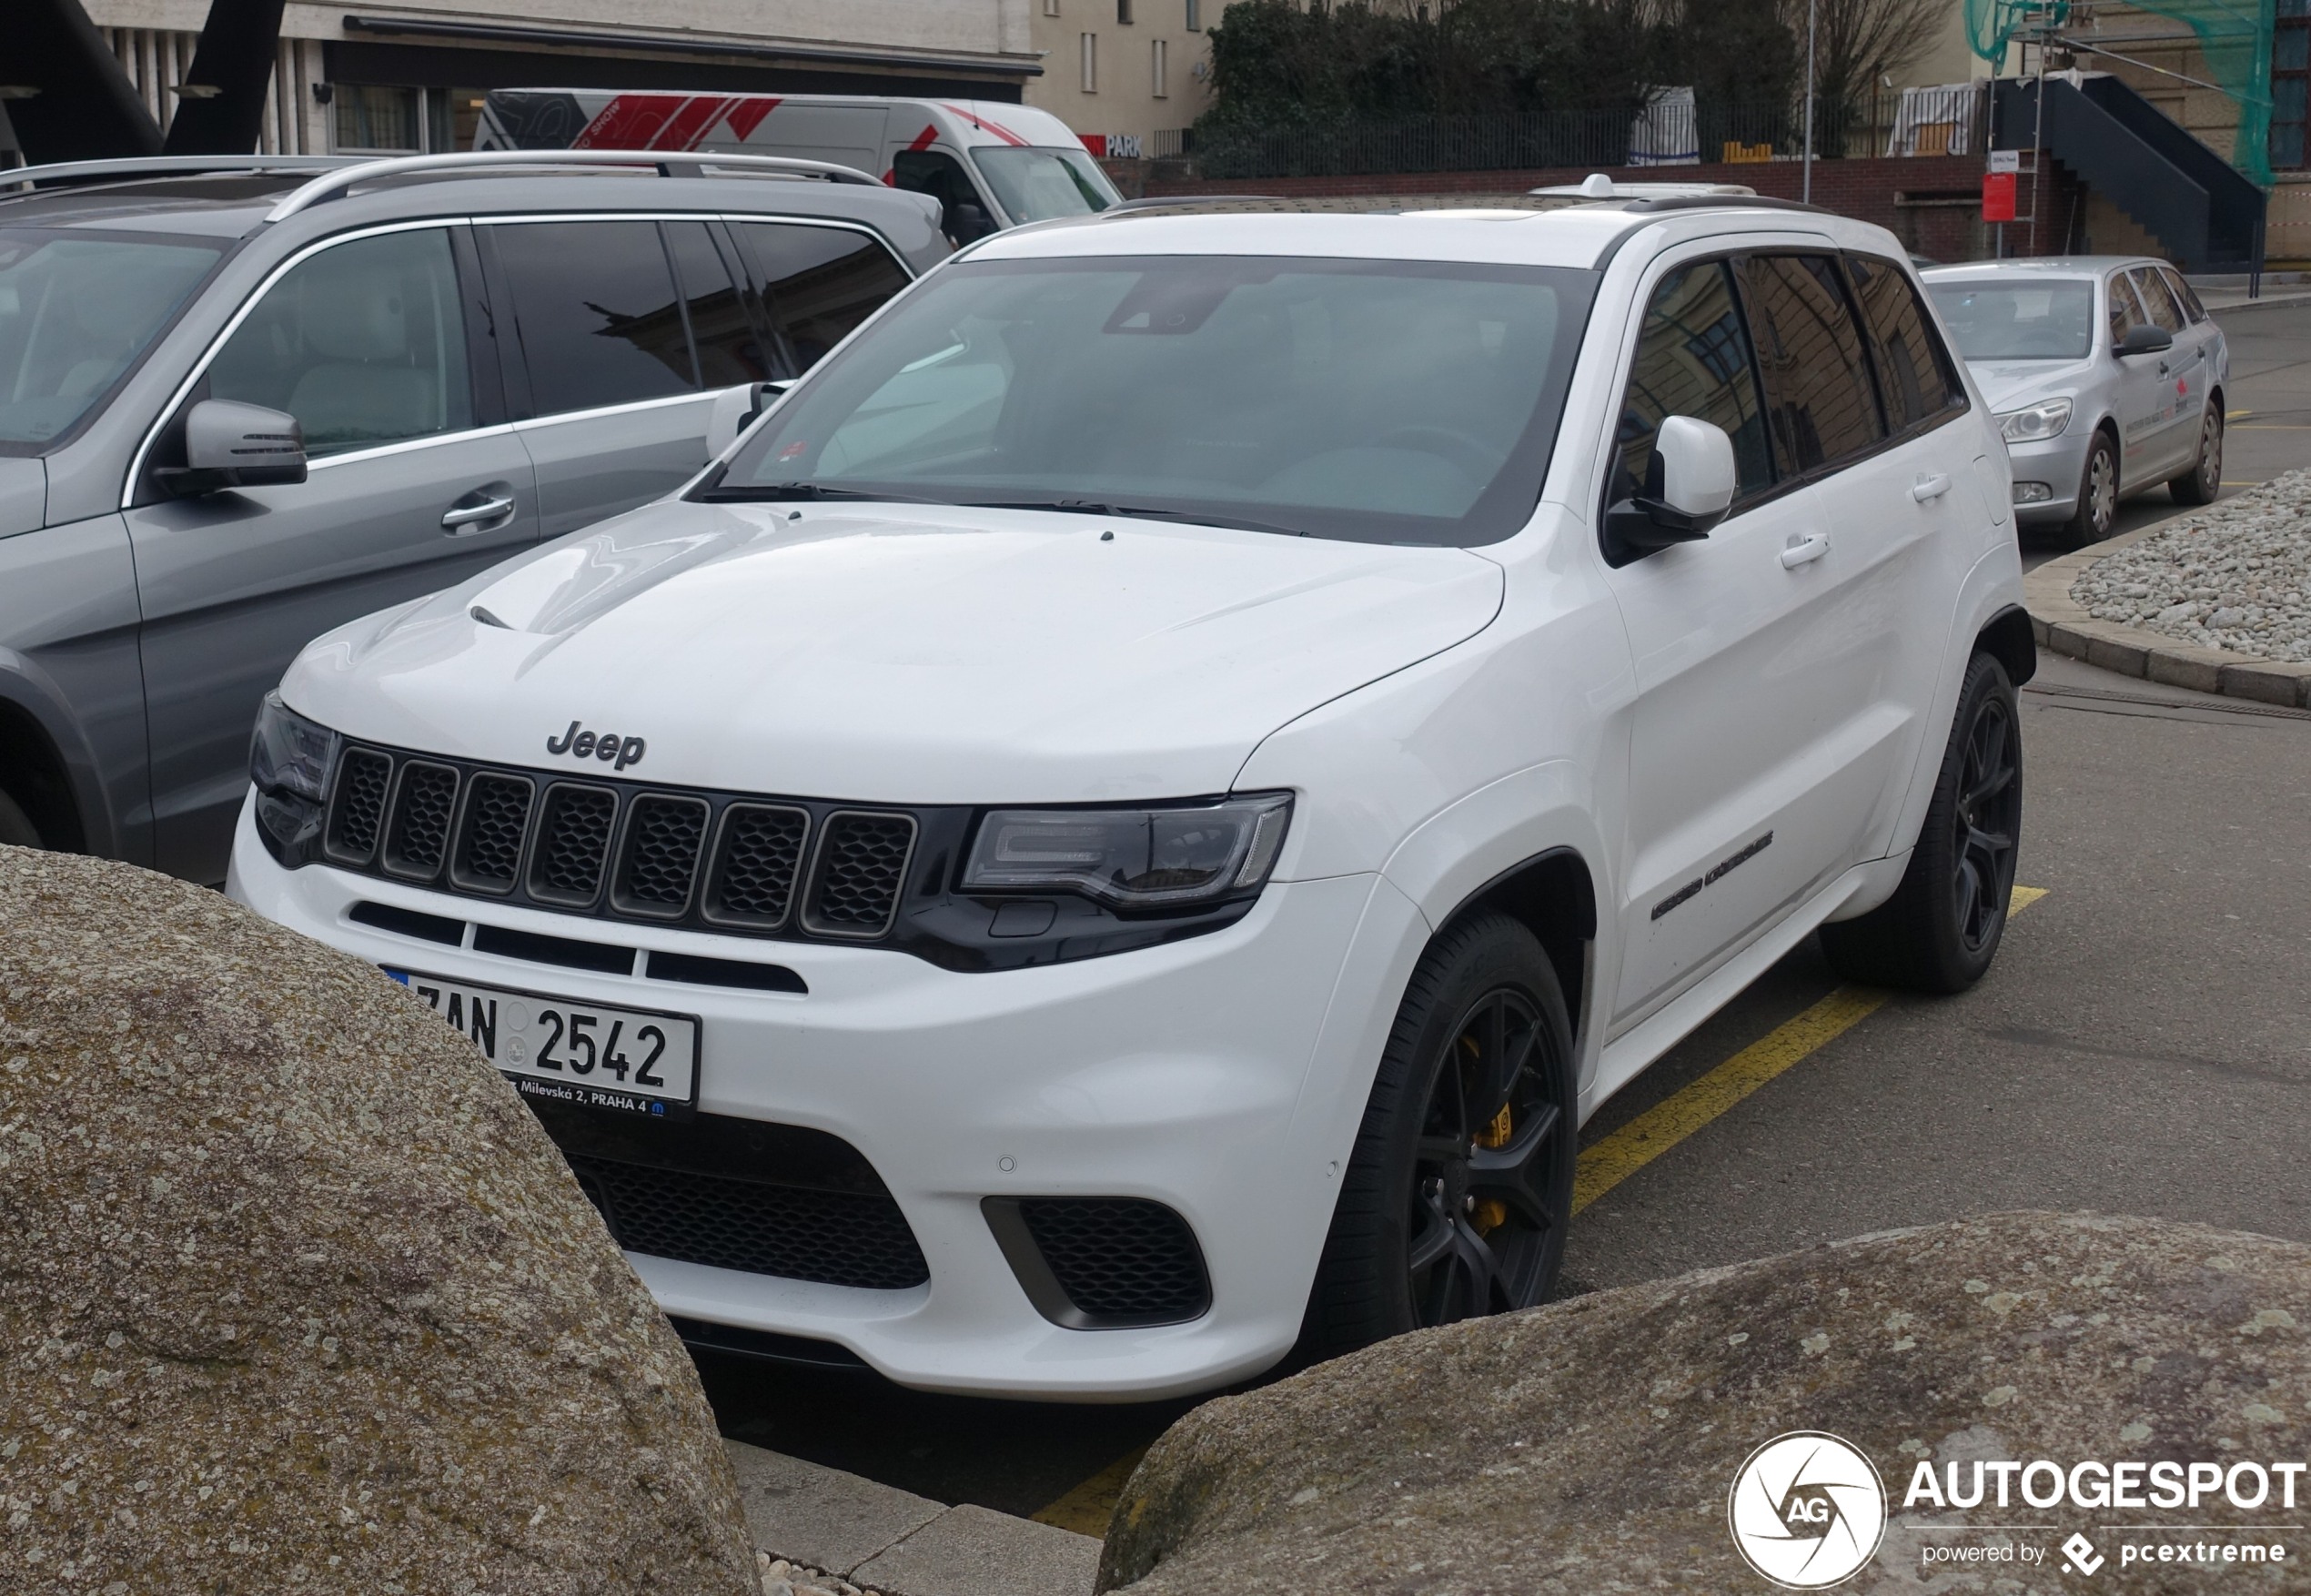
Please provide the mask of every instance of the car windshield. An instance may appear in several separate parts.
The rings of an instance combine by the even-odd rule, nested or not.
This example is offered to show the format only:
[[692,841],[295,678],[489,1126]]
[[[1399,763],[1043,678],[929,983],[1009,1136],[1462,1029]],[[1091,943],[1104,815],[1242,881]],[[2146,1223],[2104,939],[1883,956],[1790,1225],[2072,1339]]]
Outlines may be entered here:
[[218,247],[200,242],[33,228],[0,228],[0,452],[30,453],[68,430],[94,408],[145,349],[219,258]]
[[2088,279],[2022,280],[1928,280],[1927,286],[1963,358],[1983,361],[2083,359],[2092,351],[2094,286]]
[[1014,224],[1101,212],[1118,203],[1121,197],[1084,148],[977,147],[969,153],[1005,213]]
[[933,275],[810,376],[701,495],[719,498],[886,498],[1144,516],[1377,542],[1477,544],[1509,536],[1527,521],[1538,499],[1595,276],[1562,268],[1347,259],[1183,256],[962,262]]

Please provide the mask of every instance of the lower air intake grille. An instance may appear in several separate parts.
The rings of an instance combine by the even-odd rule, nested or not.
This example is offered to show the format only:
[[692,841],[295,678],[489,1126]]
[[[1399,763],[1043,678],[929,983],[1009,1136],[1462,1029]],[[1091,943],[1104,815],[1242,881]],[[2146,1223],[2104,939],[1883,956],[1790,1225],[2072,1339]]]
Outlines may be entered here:
[[571,1154],[570,1165],[621,1248],[651,1256],[767,1276],[873,1289],[904,1289],[928,1280],[928,1267],[903,1217],[887,1194],[843,1193],[777,1186]]
[[367,863],[374,853],[378,838],[391,769],[391,760],[382,753],[358,749],[347,752],[338,774],[334,803],[326,838],[326,849],[332,856],[354,863]]
[[1019,1202],[1020,1215],[1057,1285],[1087,1321],[1110,1324],[1153,1324],[1185,1321],[1200,1316],[1210,1305],[1209,1286],[1199,1248],[1188,1226],[1179,1215],[1161,1203],[1134,1198],[1028,1198]]
[[534,897],[551,903],[579,905],[590,904],[599,894],[618,802],[615,793],[606,789],[557,783],[547,791],[530,873],[529,890]]
[[812,895],[803,917],[808,929],[833,935],[877,936],[888,929],[894,916],[916,831],[913,817],[902,814],[841,812],[828,818],[819,848]]
[[429,880],[439,873],[448,850],[449,825],[459,783],[457,771],[446,766],[412,761],[403,764],[384,839],[383,862],[387,870],[398,875]]
[[532,784],[526,779],[494,773],[479,773],[471,778],[450,877],[458,887],[495,894],[510,893],[518,879],[521,849],[533,797]]

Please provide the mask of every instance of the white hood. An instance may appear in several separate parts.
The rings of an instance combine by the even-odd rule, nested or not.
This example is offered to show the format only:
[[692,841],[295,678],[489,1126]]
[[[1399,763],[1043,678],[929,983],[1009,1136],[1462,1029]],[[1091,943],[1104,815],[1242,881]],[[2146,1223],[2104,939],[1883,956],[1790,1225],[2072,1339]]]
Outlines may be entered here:
[[310,645],[284,679],[284,698],[297,711],[357,737],[482,761],[611,773],[547,751],[572,725],[647,743],[626,779],[835,799],[923,803],[1052,803],[1223,793],[1263,736],[1309,709],[1472,636],[1498,613],[1504,576],[1495,563],[1461,550],[1378,546],[1083,515],[902,506],[773,506],[660,503],[518,559],[429,601],[344,627]]
[[1983,360],[1968,361],[1968,367],[1993,413],[2010,411],[2044,398],[2076,395],[2094,376],[2093,360],[2032,359],[2009,361]]

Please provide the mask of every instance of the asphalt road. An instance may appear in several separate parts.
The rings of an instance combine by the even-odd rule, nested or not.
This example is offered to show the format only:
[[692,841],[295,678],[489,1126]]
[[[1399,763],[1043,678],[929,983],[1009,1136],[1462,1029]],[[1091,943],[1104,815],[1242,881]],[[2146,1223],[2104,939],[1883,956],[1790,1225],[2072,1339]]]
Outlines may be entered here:
[[[2311,1239],[2311,715],[2165,689],[2050,656],[2023,697],[2027,799],[2020,880],[2047,892],[2013,921],[1995,967],[1976,990],[1953,999],[1894,998],[1620,1182],[1575,1221],[1561,1290],[1572,1295],[1787,1250],[1818,1240],[2000,1208],[2088,1208],[2155,1215]],[[833,1377],[709,1358],[701,1369],[725,1433],[945,1500],[1034,1514],[1157,1434],[1186,1406],[1068,1408],[924,1397],[863,1377]],[[2225,313],[2234,367],[2227,481],[2234,489],[2311,461],[2311,305]],[[1600,1111],[1583,1135],[1589,1147],[1829,995],[1838,985],[1811,942],[1792,954]],[[2175,513],[2163,490],[2123,508],[2123,529]]]

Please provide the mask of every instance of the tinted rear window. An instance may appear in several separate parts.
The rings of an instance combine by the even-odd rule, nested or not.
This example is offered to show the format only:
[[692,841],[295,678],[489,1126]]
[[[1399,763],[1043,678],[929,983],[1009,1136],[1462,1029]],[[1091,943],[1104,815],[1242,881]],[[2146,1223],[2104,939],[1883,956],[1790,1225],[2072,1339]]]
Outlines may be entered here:
[[1791,475],[1828,467],[1863,452],[1885,437],[1861,338],[1849,312],[1836,260],[1825,255],[1751,256],[1741,263],[1751,327],[1764,385],[1771,435],[1780,472]]
[[1898,433],[1926,425],[1941,416],[1964,409],[1964,391],[1933,323],[1908,277],[1894,263],[1854,255],[1847,259],[1858,304],[1872,340],[1872,350],[1889,424]]
[[657,223],[623,220],[500,225],[491,229],[510,290],[520,346],[530,379],[533,409],[540,415],[626,403],[694,390],[698,384],[681,308]]

